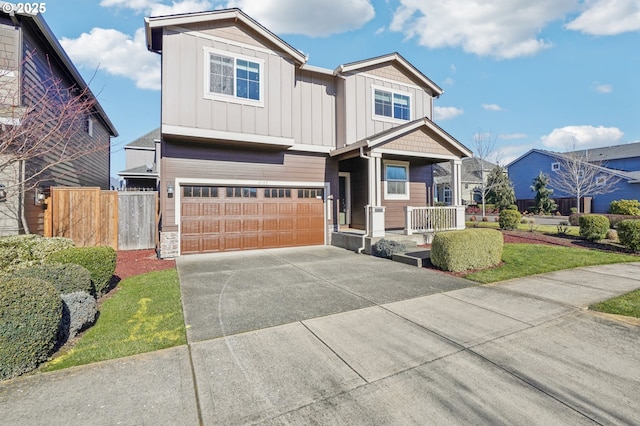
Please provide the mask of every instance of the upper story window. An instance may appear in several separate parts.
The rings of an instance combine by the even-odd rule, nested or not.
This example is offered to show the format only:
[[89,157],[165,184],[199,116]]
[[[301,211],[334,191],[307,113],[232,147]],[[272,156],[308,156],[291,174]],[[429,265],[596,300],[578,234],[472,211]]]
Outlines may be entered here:
[[87,117],[85,123],[85,132],[91,137],[93,137],[93,129],[94,127],[93,118],[89,117]]
[[559,171],[560,169],[560,164],[557,162],[555,162],[551,164],[551,170],[554,171]]
[[263,103],[263,61],[257,58],[239,57],[228,52],[205,48],[206,55],[205,65],[205,97],[212,99],[222,99],[244,103]]
[[374,87],[373,90],[374,114],[374,118],[378,118],[382,117],[394,120],[411,121],[411,98],[410,94],[386,89],[384,88]]

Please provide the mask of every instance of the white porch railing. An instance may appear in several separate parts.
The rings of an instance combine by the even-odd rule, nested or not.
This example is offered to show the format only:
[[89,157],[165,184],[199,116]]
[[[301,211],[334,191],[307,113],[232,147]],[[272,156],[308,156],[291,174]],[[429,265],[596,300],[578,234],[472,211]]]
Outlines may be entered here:
[[421,233],[460,229],[464,228],[464,207],[449,206],[445,207],[415,207],[407,206],[405,209],[405,235],[411,235],[414,233]]

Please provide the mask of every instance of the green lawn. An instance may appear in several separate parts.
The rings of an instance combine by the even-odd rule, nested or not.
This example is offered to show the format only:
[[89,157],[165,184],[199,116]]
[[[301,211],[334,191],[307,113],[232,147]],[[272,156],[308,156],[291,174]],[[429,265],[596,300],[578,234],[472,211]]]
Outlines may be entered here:
[[553,271],[592,265],[640,261],[640,257],[631,255],[569,247],[561,247],[545,245],[525,244],[505,244],[502,259],[504,263],[498,267],[468,274],[465,278],[481,283],[489,283]]
[[597,311],[640,318],[640,289],[590,306],[589,308]]
[[176,269],[170,269],[165,271],[153,272],[125,279],[119,285],[119,290],[109,299],[104,301],[100,309],[99,317],[95,325],[88,330],[71,350],[56,357],[41,369],[49,371],[162,349],[187,343],[182,310],[178,277]]
[[[542,233],[552,235],[557,235],[559,234],[557,225],[551,225],[533,224],[525,223],[527,224],[520,223],[518,226],[518,230],[525,231],[531,231],[531,230]],[[498,229],[499,225],[498,222],[466,222],[466,227],[471,228],[475,227],[486,228]],[[566,225],[566,235],[575,236],[579,236],[579,226],[572,226]]]

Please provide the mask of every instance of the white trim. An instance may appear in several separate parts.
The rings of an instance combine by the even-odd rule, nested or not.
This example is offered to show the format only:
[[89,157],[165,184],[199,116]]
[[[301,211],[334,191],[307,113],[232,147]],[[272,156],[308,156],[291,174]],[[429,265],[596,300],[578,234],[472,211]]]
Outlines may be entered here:
[[289,147],[293,146],[296,142],[291,138],[285,138],[269,136],[241,133],[205,129],[171,125],[162,125],[162,133],[170,135],[189,137],[208,139],[215,139],[219,140],[256,143]]
[[[394,80],[387,78],[368,73],[357,73],[357,75],[376,80],[405,87],[411,89],[419,90],[425,92],[426,92],[423,87],[418,86],[411,83],[407,83],[396,80]],[[427,93],[428,97],[432,97],[432,94]]]
[[[410,164],[408,161],[384,160],[383,174],[384,176],[384,200],[410,200]],[[407,174],[406,187],[406,194],[389,194],[387,184],[387,175],[386,171],[388,165],[405,167]]]
[[188,29],[178,26],[170,26],[166,29],[170,31],[174,31],[177,33],[185,35],[204,39],[216,42],[218,42],[245,49],[255,50],[257,52],[265,53],[270,55],[279,56],[275,51],[264,48],[260,46],[253,45],[236,41],[207,34],[197,31]]
[[5,69],[0,69],[0,78],[3,77],[12,78],[16,76],[16,74],[14,71]]
[[558,162],[554,162],[552,163],[551,164],[551,171],[559,171],[560,169],[560,163]]
[[297,143],[287,149],[290,151],[313,152],[316,153],[324,153],[328,154],[332,151],[332,147],[322,146],[307,144],[297,144]]
[[[406,124],[413,121],[414,112],[413,97],[411,93],[382,86],[371,84],[371,119],[375,121],[381,121],[399,124]],[[376,114],[375,109],[375,90],[391,93],[392,103],[392,116],[390,117]],[[394,105],[393,101],[396,94],[399,95],[409,97],[409,117],[407,120],[403,119],[394,118]]]
[[306,63],[301,66],[300,67],[301,70],[304,70],[313,72],[327,75],[334,76],[333,70],[306,64],[308,63]]
[[157,149],[154,147],[145,147],[132,145],[128,145],[123,148],[126,150],[128,149],[133,150],[151,151],[155,151]]
[[459,157],[452,155],[431,153],[427,153],[408,151],[390,149],[382,148],[375,148],[371,150],[382,154],[393,155],[398,155],[410,157],[429,158],[441,159],[448,160],[459,160]]
[[[264,98],[265,74],[264,68],[265,61],[259,58],[238,54],[232,52],[209,47],[203,45],[204,57],[204,92],[203,97],[207,99],[235,103],[252,106],[260,107],[264,107]],[[212,54],[232,58],[234,62],[233,83],[234,95],[228,95],[209,91],[210,87],[210,56]],[[258,64],[259,68],[259,99],[255,100],[248,98],[238,97],[236,92],[237,84],[236,68],[238,59]]]
[[[339,172],[339,178],[345,178],[345,193],[346,191],[345,198],[345,225],[349,226],[351,223],[352,206],[351,201],[351,172]],[[340,226],[339,217],[338,218],[338,226]],[[340,213],[338,210],[338,214]]]

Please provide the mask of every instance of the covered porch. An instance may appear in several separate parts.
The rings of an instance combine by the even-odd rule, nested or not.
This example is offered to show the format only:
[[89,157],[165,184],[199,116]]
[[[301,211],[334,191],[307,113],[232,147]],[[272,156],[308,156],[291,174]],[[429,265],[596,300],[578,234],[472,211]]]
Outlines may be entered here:
[[[339,177],[339,195],[336,201],[337,219],[334,232],[380,239],[389,233],[410,236],[417,234],[431,234],[440,230],[464,229],[464,209],[461,198],[461,159],[472,155],[471,151],[426,117],[376,134],[368,138],[334,150],[331,154],[338,161]],[[451,169],[452,183],[451,203],[447,206],[435,206],[433,168],[436,163],[447,163]]]

